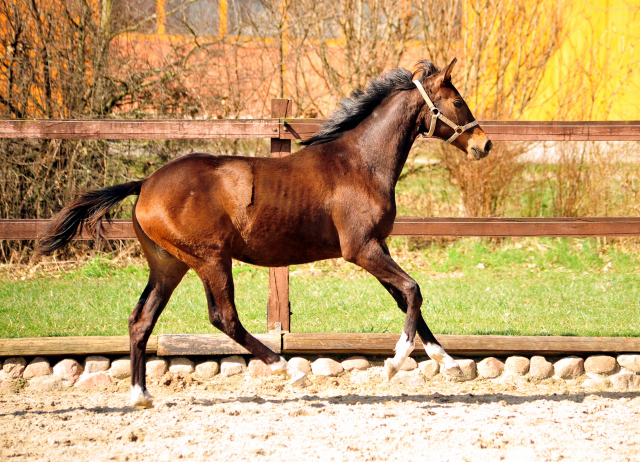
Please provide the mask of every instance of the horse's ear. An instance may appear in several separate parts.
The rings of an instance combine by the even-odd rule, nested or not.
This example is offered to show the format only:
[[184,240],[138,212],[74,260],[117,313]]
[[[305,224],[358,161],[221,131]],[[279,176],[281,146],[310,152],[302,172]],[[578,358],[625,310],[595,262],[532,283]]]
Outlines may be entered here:
[[446,82],[450,82],[451,80],[451,73],[457,61],[457,57],[454,57],[450,64],[447,67],[443,72],[443,83]]

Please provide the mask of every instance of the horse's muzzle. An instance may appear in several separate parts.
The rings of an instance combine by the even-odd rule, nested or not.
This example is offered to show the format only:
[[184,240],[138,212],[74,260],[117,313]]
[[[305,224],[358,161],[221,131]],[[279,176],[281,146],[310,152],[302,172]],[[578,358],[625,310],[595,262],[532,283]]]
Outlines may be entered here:
[[472,147],[473,155],[474,159],[477,160],[481,159],[487,156],[493,147],[491,140],[487,140],[483,148],[477,147]]

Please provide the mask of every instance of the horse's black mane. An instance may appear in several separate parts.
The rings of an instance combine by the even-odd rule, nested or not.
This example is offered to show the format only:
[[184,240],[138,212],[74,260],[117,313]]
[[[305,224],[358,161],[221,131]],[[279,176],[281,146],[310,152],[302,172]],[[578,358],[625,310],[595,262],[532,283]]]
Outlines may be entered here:
[[433,62],[426,60],[420,60],[417,64],[417,69],[413,74],[404,68],[395,69],[372,80],[367,84],[364,90],[360,89],[353,90],[349,97],[342,99],[339,103],[341,107],[334,111],[318,132],[308,139],[301,142],[302,145],[313,145],[325,143],[339,138],[344,132],[353,129],[373,111],[375,107],[388,97],[400,91],[416,89],[412,81],[417,75],[422,84],[426,78],[441,71]]

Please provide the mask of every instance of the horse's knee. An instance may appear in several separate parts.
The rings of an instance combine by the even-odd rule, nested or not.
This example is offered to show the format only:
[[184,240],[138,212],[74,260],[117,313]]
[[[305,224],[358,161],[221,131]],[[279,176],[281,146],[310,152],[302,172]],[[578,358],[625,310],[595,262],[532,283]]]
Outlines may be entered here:
[[418,307],[419,307],[422,305],[423,301],[423,299],[419,285],[416,282],[415,287],[415,301]]
[[411,280],[411,281],[407,283],[404,289],[406,296],[407,301],[409,305],[413,304],[413,306],[417,306],[419,308],[422,304],[423,300],[419,285],[415,280]]

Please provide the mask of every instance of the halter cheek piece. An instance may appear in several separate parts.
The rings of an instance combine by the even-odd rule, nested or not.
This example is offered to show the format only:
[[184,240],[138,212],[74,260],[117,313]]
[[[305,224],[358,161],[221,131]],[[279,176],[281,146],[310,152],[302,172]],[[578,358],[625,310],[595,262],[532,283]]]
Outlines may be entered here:
[[441,113],[441,111],[435,106],[418,80],[414,80],[413,83],[414,83],[426,102],[432,114],[429,132],[422,135],[428,138],[429,137],[433,137],[435,131],[437,120],[440,119],[454,130],[454,134],[446,140],[446,143],[451,143],[464,132],[478,125],[479,121],[475,120],[463,126],[457,125]]

